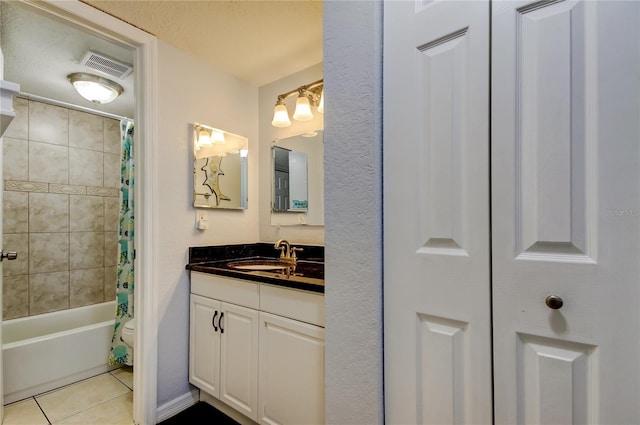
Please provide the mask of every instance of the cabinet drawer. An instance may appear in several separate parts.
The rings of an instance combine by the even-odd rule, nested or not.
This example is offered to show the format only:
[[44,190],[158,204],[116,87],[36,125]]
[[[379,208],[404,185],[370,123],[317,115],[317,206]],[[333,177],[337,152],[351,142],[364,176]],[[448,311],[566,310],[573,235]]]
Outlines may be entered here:
[[324,327],[325,320],[324,311],[324,295],[280,287],[266,284],[262,284],[260,288],[260,310],[282,316],[308,323]]
[[191,292],[195,294],[255,309],[259,309],[259,285],[249,281],[210,274],[191,271]]

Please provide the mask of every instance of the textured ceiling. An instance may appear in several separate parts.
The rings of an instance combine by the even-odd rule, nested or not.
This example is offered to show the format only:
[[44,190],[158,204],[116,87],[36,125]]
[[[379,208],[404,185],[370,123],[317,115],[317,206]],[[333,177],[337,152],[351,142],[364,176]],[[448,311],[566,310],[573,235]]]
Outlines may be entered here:
[[[275,0],[253,1],[139,1],[101,1],[85,0],[90,4],[134,25],[183,50],[187,51],[220,69],[258,87],[322,62],[322,0],[279,1]],[[82,99],[72,88],[66,77],[71,72],[92,72],[78,63],[88,49],[96,50],[127,63],[134,62],[131,51],[36,12],[30,7],[19,2],[2,0],[1,5],[0,42],[5,59],[4,78],[20,84],[23,92],[123,116],[133,117],[133,77],[129,76],[123,80],[109,77],[124,87],[124,94],[110,104],[96,106]]]
[[44,16],[17,2],[11,1],[1,1],[0,43],[4,57],[4,79],[21,84],[21,92],[48,98],[122,116],[133,117],[133,75],[122,79],[108,77],[124,87],[124,93],[115,101],[109,104],[96,106],[82,98],[75,92],[67,78],[68,74],[74,72],[92,72],[78,63],[88,49],[96,50],[126,63],[133,64],[133,55],[132,51],[91,35],[83,31]]
[[146,1],[82,0],[86,3],[117,17],[156,36],[160,39],[207,61],[215,67],[246,81],[255,86],[260,86],[316,64],[322,62],[322,0],[297,0],[293,1],[267,0],[258,1],[240,0],[225,1],[221,0],[209,1],[196,0],[182,1]]

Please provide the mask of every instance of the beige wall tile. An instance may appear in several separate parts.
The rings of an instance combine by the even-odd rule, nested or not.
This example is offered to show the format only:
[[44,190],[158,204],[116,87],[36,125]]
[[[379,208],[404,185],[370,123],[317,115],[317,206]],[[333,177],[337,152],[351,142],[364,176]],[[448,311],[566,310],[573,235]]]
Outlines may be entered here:
[[47,143],[67,146],[68,142],[69,110],[65,108],[34,101],[29,101],[29,140]]
[[102,231],[104,227],[104,203],[102,197],[76,195],[70,195],[70,229],[72,232],[83,231]]
[[9,234],[5,233],[3,236],[3,249],[9,251],[16,251],[18,255],[16,260],[3,262],[3,276],[27,275],[29,271],[29,239],[28,234],[24,233],[18,234]]
[[29,121],[28,100],[20,97],[16,97],[13,106],[16,115],[4,134],[5,137],[9,137],[27,140],[28,138],[28,125]]
[[119,188],[121,184],[121,168],[120,159],[119,155],[108,154],[104,153],[104,187],[110,187]]
[[90,269],[74,270],[70,270],[70,308],[72,308],[100,303],[104,301],[104,267]]
[[22,181],[17,181],[7,180],[5,185],[5,189],[9,191],[39,192],[44,193],[48,192],[49,183],[34,182]]
[[103,198],[104,202],[104,232],[118,231],[119,223],[119,198],[106,197]]
[[104,118],[104,152],[107,153],[116,154],[119,156],[121,153],[120,125],[120,121],[114,119]]
[[51,183],[53,184],[49,184],[49,193],[58,193],[71,194],[82,195],[86,194],[86,186],[71,185],[55,184]]
[[2,288],[3,300],[3,320],[4,320],[27,316],[29,315],[29,296],[28,285],[29,279],[28,275],[22,275],[18,276],[7,276],[3,278]]
[[120,193],[119,189],[114,188],[92,187],[87,187],[87,195],[101,196],[106,197],[113,197],[118,198],[120,194]]
[[5,136],[3,139],[3,171],[4,179],[13,180],[20,180],[24,181],[28,180],[28,170],[29,144],[27,140],[10,138]]
[[29,193],[29,229],[30,233],[44,233],[65,232],[69,232],[69,195],[64,194],[36,193]]
[[69,233],[29,233],[29,274],[40,273],[45,273],[69,270]]
[[70,235],[70,270],[101,267],[104,265],[104,233],[98,232],[72,232]]
[[118,255],[118,232],[105,232],[104,237],[105,242],[104,255],[104,266],[112,266],[117,265]]
[[74,148],[69,148],[69,184],[92,186],[103,186],[103,153],[84,149]]
[[3,231],[6,233],[24,233],[28,232],[28,198],[29,194],[26,192],[3,191]]
[[116,300],[117,271],[117,266],[109,266],[104,268],[104,300],[107,301]]
[[[53,423],[65,418],[70,417],[98,405],[105,406],[108,401],[116,399],[121,396],[132,393],[125,385],[109,374],[105,373],[96,377],[88,379],[36,397],[38,403],[46,414],[49,420]],[[117,408],[112,405],[106,405],[108,414],[103,417],[86,417],[76,422],[72,421],[68,423],[91,424],[108,423],[112,424],[119,423],[114,420],[120,410],[129,409],[118,404]]]
[[69,110],[69,146],[98,151],[103,152],[103,140],[104,136],[103,121],[103,117],[89,113],[72,110]]
[[30,315],[38,314],[67,309],[69,308],[69,271],[35,274],[29,274],[29,305]]
[[67,146],[59,146],[43,143],[29,142],[29,180],[33,182],[42,182],[68,184],[69,180],[69,155]]
[[19,402],[11,404],[5,407],[3,425],[49,425],[48,421],[33,398],[30,398]]

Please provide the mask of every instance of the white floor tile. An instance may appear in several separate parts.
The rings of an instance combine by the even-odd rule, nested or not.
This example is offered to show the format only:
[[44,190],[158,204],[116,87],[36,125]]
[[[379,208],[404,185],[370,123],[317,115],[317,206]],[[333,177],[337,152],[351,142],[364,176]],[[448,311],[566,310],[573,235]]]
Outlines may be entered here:
[[126,385],[129,389],[133,390],[133,368],[129,366],[124,366],[120,368],[112,371],[111,372],[112,375]]
[[54,425],[69,425],[73,424],[82,425],[90,424],[95,425],[129,425],[133,424],[133,393],[130,392],[126,394],[96,406],[58,422],[53,422]]
[[88,379],[36,397],[37,402],[45,413],[49,420],[53,423],[77,414],[93,407],[104,403],[131,392],[129,388],[109,373],[105,373],[96,377]]
[[28,399],[5,406],[4,413],[4,418],[3,425],[48,425],[49,423],[33,398]]

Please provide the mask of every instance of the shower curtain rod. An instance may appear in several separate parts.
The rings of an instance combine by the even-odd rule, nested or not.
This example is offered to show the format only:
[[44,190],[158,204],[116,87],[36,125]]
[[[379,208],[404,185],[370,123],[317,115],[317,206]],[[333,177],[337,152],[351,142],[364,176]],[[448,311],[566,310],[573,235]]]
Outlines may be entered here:
[[28,93],[24,92],[19,92],[17,96],[26,98],[28,99],[66,108],[94,114],[109,118],[121,120],[126,119],[133,121],[133,119],[89,108],[61,101],[48,98],[41,96]]

